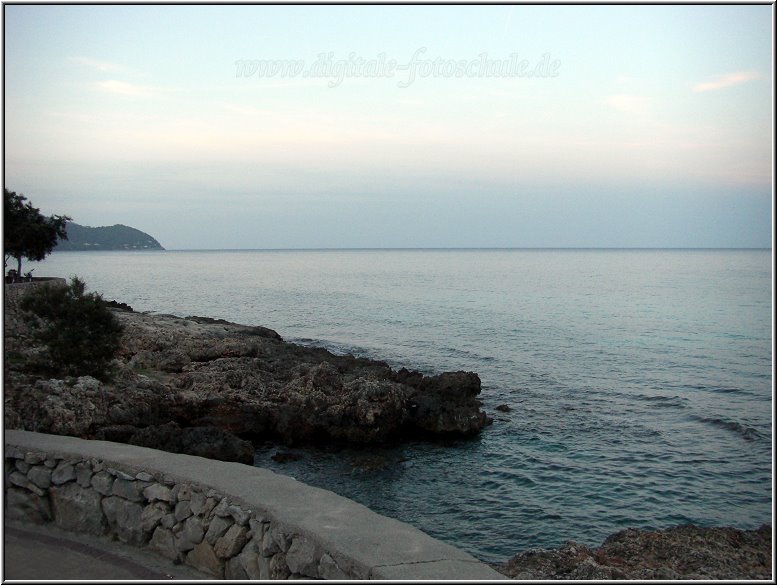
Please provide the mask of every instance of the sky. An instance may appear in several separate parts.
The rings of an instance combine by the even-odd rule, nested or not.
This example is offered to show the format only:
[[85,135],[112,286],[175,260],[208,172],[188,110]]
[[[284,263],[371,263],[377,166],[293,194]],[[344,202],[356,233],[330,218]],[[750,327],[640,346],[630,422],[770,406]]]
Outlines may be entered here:
[[93,226],[124,224],[146,231],[170,249],[381,248],[448,247],[772,247],[773,7],[769,5],[420,6],[4,5],[4,187],[26,195],[43,212],[69,215],[79,224]]

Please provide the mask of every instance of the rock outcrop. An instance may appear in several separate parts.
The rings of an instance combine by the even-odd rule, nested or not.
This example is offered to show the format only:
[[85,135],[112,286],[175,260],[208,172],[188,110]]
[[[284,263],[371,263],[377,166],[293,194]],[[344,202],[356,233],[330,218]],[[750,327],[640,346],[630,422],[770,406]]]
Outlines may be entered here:
[[665,530],[651,531],[632,529],[623,530],[608,537],[600,547],[594,550],[571,540],[556,550],[530,550],[517,555],[504,564],[493,568],[512,578],[524,580],[657,580],[703,579],[756,580],[772,580],[772,527],[766,524],[755,530],[740,530],[729,527],[704,528],[691,525],[682,525]]
[[480,379],[474,372],[447,372],[432,377],[408,370],[393,371],[385,362],[334,354],[322,348],[305,347],[286,342],[270,328],[240,325],[217,319],[136,313],[125,305],[114,304],[113,311],[124,327],[122,342],[115,364],[115,375],[109,384],[87,377],[68,380],[42,380],[24,367],[37,350],[23,331],[6,332],[6,343],[14,359],[6,366],[5,427],[132,443],[177,452],[251,463],[254,457],[245,439],[273,439],[287,444],[326,441],[366,444],[417,437],[474,435],[492,420],[479,408]]

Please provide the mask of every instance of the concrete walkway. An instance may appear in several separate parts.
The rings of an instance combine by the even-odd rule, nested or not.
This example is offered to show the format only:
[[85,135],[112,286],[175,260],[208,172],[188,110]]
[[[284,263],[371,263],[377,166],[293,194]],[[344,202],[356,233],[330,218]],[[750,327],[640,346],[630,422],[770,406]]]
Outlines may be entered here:
[[[226,574],[226,564],[242,554],[250,535],[262,534],[261,553],[246,548],[246,566],[239,565],[248,576],[278,575],[393,580],[502,580],[506,577],[464,551],[436,539],[410,525],[376,513],[357,502],[266,469],[118,443],[96,441],[15,430],[5,430],[5,457],[14,467],[7,493],[15,498],[9,521],[28,523],[31,513],[41,515],[36,498],[57,497],[50,511],[61,526],[79,526],[85,522],[102,530],[108,521],[101,507],[107,487],[100,493],[93,486],[107,479],[113,487],[111,502],[131,507],[146,506],[155,501],[175,502],[181,489],[188,491],[191,502],[198,495],[197,513],[188,504],[181,508],[195,518],[193,524],[204,523],[216,515],[232,526],[213,544],[201,538],[188,558],[191,564],[218,578]],[[173,533],[165,528],[155,546],[173,556],[177,550]],[[129,534],[139,529],[114,511],[116,529]],[[47,564],[21,560],[12,574],[9,563],[6,576],[18,575],[21,568]],[[161,573],[169,572],[153,567],[127,552],[135,564]],[[86,470],[90,488],[79,486],[77,475]],[[104,557],[112,567],[119,567],[113,558],[96,555],[101,564]],[[107,540],[102,546],[128,547]],[[26,489],[26,485],[44,493],[42,497]],[[79,562],[75,568],[82,572],[87,569]],[[91,468],[92,461],[101,468],[97,472]],[[38,485],[51,481],[47,490]],[[150,554],[147,549],[137,549],[143,555]],[[109,548],[107,552],[117,554],[118,549]],[[76,578],[91,578],[79,573]]]
[[174,565],[171,561],[153,553],[115,541],[63,531],[51,525],[42,526],[30,524],[6,523],[4,527],[2,581],[33,580],[79,580],[204,580],[213,579],[190,567],[182,565]]

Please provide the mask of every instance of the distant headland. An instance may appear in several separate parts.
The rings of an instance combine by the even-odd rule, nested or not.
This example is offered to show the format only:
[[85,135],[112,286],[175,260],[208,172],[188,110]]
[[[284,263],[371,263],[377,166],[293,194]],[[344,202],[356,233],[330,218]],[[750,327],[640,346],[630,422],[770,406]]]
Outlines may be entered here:
[[70,222],[66,226],[68,240],[60,239],[53,251],[111,250],[164,250],[160,243],[154,238],[148,234],[135,228],[119,224],[111,226],[94,227],[84,226]]

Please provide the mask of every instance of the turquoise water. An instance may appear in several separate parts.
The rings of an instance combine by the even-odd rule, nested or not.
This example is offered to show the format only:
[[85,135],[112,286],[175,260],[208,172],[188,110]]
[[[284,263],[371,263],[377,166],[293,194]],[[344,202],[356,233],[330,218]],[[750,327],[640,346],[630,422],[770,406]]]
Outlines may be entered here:
[[[279,448],[259,445],[255,463],[353,498],[382,513],[410,523],[487,561],[501,561],[526,548],[558,546],[570,538],[594,546],[612,532],[627,527],[662,528],[685,522],[753,528],[772,519],[772,259],[770,250],[356,250],[352,251],[59,252],[36,266],[35,276],[82,276],[90,289],[144,311],[207,316],[272,327],[286,339],[377,358],[427,372],[464,369],[481,374],[484,407],[496,420],[477,439],[446,444],[411,444],[385,449],[357,450],[295,449],[301,460],[280,465],[270,458]],[[501,403],[510,406],[509,413],[494,411]]]

